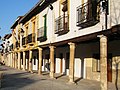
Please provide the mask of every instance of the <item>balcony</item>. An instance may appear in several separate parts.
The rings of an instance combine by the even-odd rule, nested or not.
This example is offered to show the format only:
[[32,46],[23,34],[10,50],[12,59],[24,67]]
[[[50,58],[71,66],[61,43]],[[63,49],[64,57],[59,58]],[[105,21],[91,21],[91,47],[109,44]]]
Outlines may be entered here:
[[20,47],[20,43],[17,41],[16,40],[15,47],[15,48],[19,48]]
[[77,8],[77,21],[76,25],[82,28],[83,28],[87,27],[92,26],[98,23],[100,18],[100,4],[96,1],[91,1],[93,2],[88,2],[83,4],[78,7]]
[[35,41],[35,33],[31,33],[33,34],[29,34],[27,37],[27,43],[29,44],[33,44]]
[[10,45],[9,50],[12,51],[13,49],[13,45],[14,44]]
[[24,37],[22,39],[22,44],[24,47],[27,43],[27,39],[28,38]]
[[9,52],[8,51],[8,48],[5,48],[5,53]]
[[41,42],[46,41],[47,40],[46,31],[47,28],[45,27],[40,27],[42,28],[38,29],[37,36],[37,40]]
[[65,34],[69,32],[69,27],[68,20],[69,22],[68,17],[68,15],[63,15],[59,17],[55,20],[55,34],[59,34],[60,35]]

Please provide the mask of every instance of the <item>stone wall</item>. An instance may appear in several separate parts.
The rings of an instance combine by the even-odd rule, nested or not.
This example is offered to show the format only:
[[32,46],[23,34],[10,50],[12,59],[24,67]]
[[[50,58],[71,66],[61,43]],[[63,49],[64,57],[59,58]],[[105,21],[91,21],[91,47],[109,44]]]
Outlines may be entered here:
[[[120,55],[119,57],[117,56],[118,57],[113,57],[112,60],[112,83],[115,83],[120,84]],[[100,81],[100,72],[94,72],[93,69],[92,61],[93,63],[93,58],[88,58],[84,59],[86,60],[86,79],[95,80]]]
[[88,58],[84,59],[86,60],[86,79],[95,80],[100,81],[100,72],[94,72],[92,66],[92,64],[93,58]]
[[112,66],[112,81],[113,83],[117,83],[120,84],[120,56],[115,56],[117,57],[113,57]]

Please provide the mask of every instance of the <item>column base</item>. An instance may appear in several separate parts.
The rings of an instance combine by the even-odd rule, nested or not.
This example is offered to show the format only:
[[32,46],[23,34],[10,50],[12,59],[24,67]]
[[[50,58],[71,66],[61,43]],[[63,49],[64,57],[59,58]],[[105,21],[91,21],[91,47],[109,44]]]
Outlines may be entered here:
[[38,72],[38,75],[42,75],[42,72]]
[[73,81],[71,82],[72,81],[68,81],[67,84],[72,84],[76,85],[78,84]]
[[26,71],[24,67],[22,70]]
[[27,72],[33,73],[33,71],[29,71]]
[[54,78],[54,73],[50,72],[50,78],[54,79],[55,77]]

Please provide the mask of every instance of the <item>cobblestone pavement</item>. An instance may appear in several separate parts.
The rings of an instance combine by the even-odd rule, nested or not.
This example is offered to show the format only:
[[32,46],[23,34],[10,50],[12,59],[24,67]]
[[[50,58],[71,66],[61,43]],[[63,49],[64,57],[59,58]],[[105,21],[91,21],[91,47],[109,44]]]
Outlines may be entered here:
[[[81,80],[77,82],[77,85],[73,84],[69,84],[67,81],[68,77],[67,79],[64,75],[61,79],[61,77],[57,79],[51,79],[46,75],[39,76],[39,75],[33,73],[33,74],[27,72],[22,70],[19,70],[5,66],[0,66],[0,70],[3,71],[4,75],[3,74],[2,84],[2,88],[0,90],[100,90],[100,83],[96,81],[81,79]],[[109,85],[109,90],[116,90],[114,85],[112,84]]]

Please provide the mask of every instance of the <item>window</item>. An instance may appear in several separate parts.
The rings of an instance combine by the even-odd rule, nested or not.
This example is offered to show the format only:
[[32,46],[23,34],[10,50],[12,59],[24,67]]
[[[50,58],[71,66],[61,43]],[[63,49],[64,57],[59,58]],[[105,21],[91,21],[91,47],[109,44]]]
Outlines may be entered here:
[[35,33],[35,20],[32,25],[33,26],[32,30],[33,28],[33,33]]
[[28,34],[28,26],[26,26],[26,37]]

